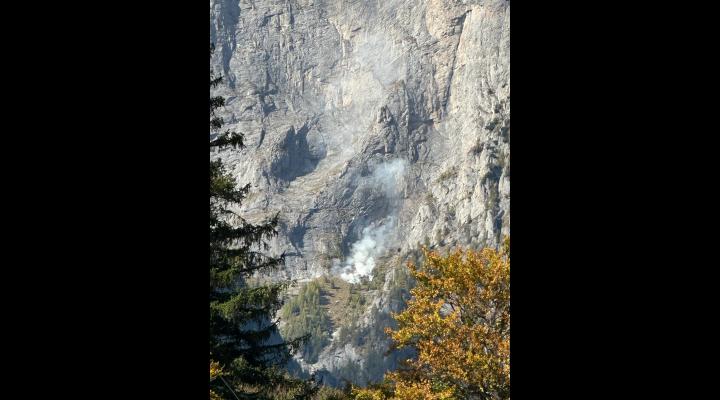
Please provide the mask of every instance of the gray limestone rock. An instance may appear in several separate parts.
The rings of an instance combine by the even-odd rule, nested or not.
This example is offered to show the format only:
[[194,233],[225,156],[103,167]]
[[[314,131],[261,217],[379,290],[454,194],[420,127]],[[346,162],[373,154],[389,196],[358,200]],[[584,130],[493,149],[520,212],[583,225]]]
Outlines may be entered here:
[[[228,128],[246,134],[246,149],[215,152],[210,157],[221,157],[237,177],[239,184],[252,183],[252,192],[240,210],[251,222],[280,214],[280,235],[272,241],[272,252],[288,254],[286,266],[275,273],[271,278],[306,281],[320,276],[341,273],[344,268],[376,266],[393,251],[405,254],[425,243],[439,247],[461,245],[465,247],[498,246],[502,236],[510,234],[510,1],[496,0],[210,0],[211,39],[217,48],[210,65],[226,78],[216,92],[228,100],[222,114]],[[315,365],[299,364],[306,370],[338,370],[342,361],[363,361],[364,354],[350,344],[330,344]],[[389,313],[390,309],[381,286],[372,304]],[[374,324],[370,314],[361,323]]]

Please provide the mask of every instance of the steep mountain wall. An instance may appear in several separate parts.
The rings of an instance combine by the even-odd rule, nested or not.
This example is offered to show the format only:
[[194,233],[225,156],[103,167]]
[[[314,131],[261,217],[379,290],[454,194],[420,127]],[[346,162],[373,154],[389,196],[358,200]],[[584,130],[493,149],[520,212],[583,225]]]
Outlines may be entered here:
[[[396,269],[420,244],[442,247],[460,245],[467,247],[494,246],[510,231],[510,2],[503,0],[214,0],[210,1],[210,35],[217,48],[210,65],[226,78],[217,93],[226,97],[225,126],[246,135],[246,150],[216,152],[237,175],[239,184],[251,183],[254,190],[241,209],[244,216],[259,220],[280,213],[280,234],[272,244],[272,252],[286,252],[288,265],[275,273],[274,278],[310,280],[329,275],[354,284],[368,302],[355,330],[376,325],[394,308],[391,293]],[[336,325],[331,340],[315,364],[297,360],[306,371],[337,371],[349,361],[368,363],[367,346],[339,341]],[[326,298],[336,292],[328,286]],[[382,282],[367,283],[366,278]]]

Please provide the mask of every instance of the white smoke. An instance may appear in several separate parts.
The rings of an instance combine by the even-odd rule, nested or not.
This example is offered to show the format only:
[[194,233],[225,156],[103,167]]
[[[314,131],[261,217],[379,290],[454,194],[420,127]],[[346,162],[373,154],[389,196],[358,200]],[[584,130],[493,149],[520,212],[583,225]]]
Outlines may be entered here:
[[375,259],[385,250],[389,233],[394,227],[394,218],[390,217],[388,221],[375,228],[371,227],[364,228],[362,238],[354,243],[351,249],[351,255],[346,259],[341,278],[351,283],[358,283],[361,277],[367,277],[372,280],[372,272],[375,266]]
[[343,266],[336,264],[335,271],[340,273],[340,277],[349,283],[358,283],[363,276],[372,279],[372,272],[376,264],[376,260],[395,239],[394,235],[396,226],[396,206],[400,191],[399,189],[405,172],[407,162],[402,159],[396,159],[389,162],[383,163],[376,167],[369,179],[369,184],[373,186],[375,190],[383,191],[391,206],[390,215],[378,224],[373,224],[364,228],[360,239],[351,245],[351,255],[346,259]]
[[407,165],[407,161],[403,159],[396,159],[381,164],[375,168],[371,177],[373,184],[377,186],[379,189],[384,190],[386,196],[388,200],[394,202],[398,197],[400,192],[399,190],[405,171]]
[[330,76],[326,77],[315,89],[304,92],[298,106],[306,112],[318,116],[318,128],[321,132],[328,149],[327,157],[332,163],[343,164],[361,151],[365,139],[372,130],[376,117],[376,112],[382,105],[396,82],[406,78],[407,56],[400,44],[388,39],[389,34],[381,31],[375,32],[374,27],[369,31],[365,25],[361,32],[345,38],[348,43],[340,60]]
[[377,80],[384,88],[398,81],[406,78],[407,59],[406,52],[401,44],[387,39],[387,33],[380,31],[375,33],[365,33],[357,36],[353,52],[354,60],[361,69],[370,71],[373,78]]

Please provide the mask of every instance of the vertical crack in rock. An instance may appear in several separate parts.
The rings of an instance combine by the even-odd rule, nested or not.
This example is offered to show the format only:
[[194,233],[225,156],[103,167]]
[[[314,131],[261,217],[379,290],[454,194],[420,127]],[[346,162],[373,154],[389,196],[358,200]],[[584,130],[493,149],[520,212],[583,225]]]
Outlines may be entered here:
[[458,37],[454,48],[452,52],[452,66],[450,69],[446,84],[446,91],[444,96],[443,105],[443,112],[446,113],[447,104],[450,98],[451,94],[451,88],[453,76],[456,68],[457,62],[457,51],[460,44],[462,38],[462,34],[466,17],[470,11],[467,11],[459,17],[457,17],[452,19],[452,25],[459,28]]

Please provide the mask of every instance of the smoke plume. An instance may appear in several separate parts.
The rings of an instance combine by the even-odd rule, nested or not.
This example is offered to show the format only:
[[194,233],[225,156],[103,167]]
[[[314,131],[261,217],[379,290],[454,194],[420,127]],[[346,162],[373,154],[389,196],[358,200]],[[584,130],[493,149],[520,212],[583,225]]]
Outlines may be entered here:
[[363,276],[372,279],[372,272],[376,264],[376,259],[396,240],[394,236],[397,224],[397,206],[400,193],[400,187],[407,163],[401,159],[396,159],[389,162],[383,163],[375,168],[367,183],[373,186],[374,190],[382,191],[390,206],[390,210],[387,216],[378,223],[371,224],[363,229],[361,238],[351,245],[351,253],[342,266],[336,264],[336,269],[339,273],[341,278],[351,283],[358,283]]

